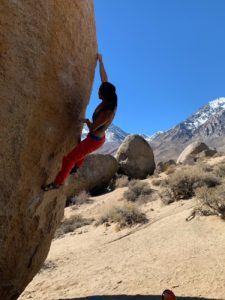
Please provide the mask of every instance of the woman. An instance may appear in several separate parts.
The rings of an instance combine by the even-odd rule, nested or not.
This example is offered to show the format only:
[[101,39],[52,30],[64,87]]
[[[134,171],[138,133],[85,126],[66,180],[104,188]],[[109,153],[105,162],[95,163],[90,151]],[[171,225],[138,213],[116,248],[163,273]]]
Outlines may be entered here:
[[86,138],[75,147],[68,155],[64,157],[61,169],[52,183],[45,185],[41,187],[45,192],[50,190],[59,188],[65,181],[71,171],[81,166],[86,155],[98,149],[104,144],[105,140],[105,132],[106,130],[112,122],[116,112],[117,106],[117,99],[116,90],[115,86],[108,82],[108,78],[103,63],[102,56],[98,53],[97,58],[99,62],[100,70],[100,75],[102,83],[99,89],[99,97],[102,101],[97,107],[94,112],[92,117],[93,121],[92,123],[89,119],[80,120],[84,123],[86,123],[89,129],[89,133]]

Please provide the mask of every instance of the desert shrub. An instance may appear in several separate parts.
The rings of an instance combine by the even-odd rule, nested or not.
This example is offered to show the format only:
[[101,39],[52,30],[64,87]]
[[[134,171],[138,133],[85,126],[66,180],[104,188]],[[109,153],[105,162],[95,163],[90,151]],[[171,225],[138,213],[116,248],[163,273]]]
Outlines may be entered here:
[[225,177],[225,164],[223,163],[221,164],[219,164],[215,166],[214,171],[215,175],[222,178],[223,177]]
[[126,187],[128,186],[129,182],[128,176],[124,175],[120,176],[115,180],[115,188],[119,188]]
[[133,226],[133,225],[141,223],[142,224],[147,222],[148,220],[145,214],[146,213],[141,212],[137,206],[133,204],[129,203],[121,207],[112,207],[108,212],[101,216],[99,220],[95,225],[99,225],[105,223],[118,223],[120,228],[129,227]]
[[204,186],[210,187],[214,187],[220,184],[220,179],[213,174],[210,174],[205,172],[201,169],[194,167],[190,167],[185,169],[176,171],[176,172],[171,175],[168,180],[168,184],[172,192],[174,197],[176,200],[183,199],[188,199],[194,196],[195,194],[195,189]]
[[55,238],[58,238],[62,236],[67,233],[72,232],[79,228],[84,226],[89,225],[95,220],[92,219],[88,219],[84,218],[80,215],[74,215],[70,217],[65,219],[61,222],[61,224],[55,233]]
[[143,201],[149,199],[153,191],[150,187],[149,184],[140,180],[132,180],[129,182],[128,189],[128,190],[124,192],[123,196],[129,201],[133,202],[142,200]]
[[224,156],[224,153],[222,152],[216,152],[213,156],[214,158]]
[[160,177],[160,173],[161,173],[159,170],[155,169],[153,175],[149,175],[148,174],[147,179],[151,179],[154,175],[154,178],[156,178]]
[[225,186],[223,183],[223,185],[209,189],[210,188],[204,187],[200,188],[196,190],[196,196],[199,200],[199,204],[196,209],[195,207],[195,212],[196,212],[202,215],[218,215],[222,218],[225,219]]
[[196,165],[196,169],[197,168],[203,171],[204,172],[213,172],[214,169],[213,166],[207,164],[207,163],[200,162]]
[[159,186],[161,184],[162,180],[160,179],[153,179],[151,182],[153,186]]
[[66,206],[79,205],[86,204],[84,203],[89,203],[90,201],[90,194],[88,193],[84,190],[79,193],[79,194],[69,198],[67,200]]
[[159,194],[162,202],[164,203],[162,204],[168,205],[174,202],[175,200],[175,199],[172,192],[169,188],[163,188],[160,192]]
[[173,174],[176,170],[176,165],[172,165],[170,166],[169,166],[165,172],[167,175]]

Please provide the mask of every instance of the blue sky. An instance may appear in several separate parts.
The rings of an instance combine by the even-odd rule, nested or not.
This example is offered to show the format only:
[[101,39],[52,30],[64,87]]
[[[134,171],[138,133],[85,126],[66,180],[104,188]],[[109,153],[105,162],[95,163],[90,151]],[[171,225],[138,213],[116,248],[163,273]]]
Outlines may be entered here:
[[[114,123],[129,133],[144,133],[149,135],[160,130],[167,130],[183,120],[209,101],[219,97],[225,96],[225,0],[94,0],[99,53],[102,53],[109,80],[116,85],[119,103],[118,110]],[[97,67],[92,94],[86,117],[90,117],[95,107],[99,102],[97,92],[100,81]]]

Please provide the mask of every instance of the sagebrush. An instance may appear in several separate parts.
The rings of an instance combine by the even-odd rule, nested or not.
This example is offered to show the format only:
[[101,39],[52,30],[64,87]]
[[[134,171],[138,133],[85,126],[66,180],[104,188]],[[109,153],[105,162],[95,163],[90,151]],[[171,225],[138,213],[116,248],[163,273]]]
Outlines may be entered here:
[[123,195],[125,199],[132,202],[139,201],[146,201],[151,199],[150,195],[151,196],[153,192],[153,191],[149,185],[149,184],[140,180],[134,180],[136,179],[129,181],[128,189],[129,190],[125,191]]
[[169,188],[163,188],[160,192],[159,194],[161,199],[163,203],[163,204],[168,205],[174,202],[175,200],[175,199],[172,192]]
[[225,219],[225,184],[220,185],[220,186],[212,188],[203,187],[196,190],[196,196],[198,199],[198,205],[195,209],[195,212],[198,212],[199,214],[206,215],[217,215],[221,217],[223,219]]
[[81,215],[77,214],[63,220],[58,228],[55,233],[55,238],[58,238],[63,236],[64,234],[75,231],[77,229],[84,226],[89,225],[95,220],[93,219],[87,219],[82,217]]
[[129,180],[128,176],[124,175],[117,177],[115,181],[115,188],[119,188],[126,187],[129,185]]
[[79,194],[72,197],[68,199],[67,200],[67,205],[65,206],[81,205],[86,203],[90,203],[91,202],[90,199],[90,194],[84,190],[79,193]]
[[215,175],[221,178],[225,177],[225,163],[221,163],[217,165],[216,165],[214,169],[214,171]]
[[105,223],[118,223],[120,227],[120,228],[129,227],[130,227],[136,224],[142,224],[148,222],[148,220],[145,214],[146,213],[141,212],[139,208],[135,205],[131,203],[127,203],[129,204],[124,204],[124,206],[118,207],[113,207],[106,213],[102,215],[96,225],[99,225]]
[[156,179],[152,179],[151,184],[154,186],[160,186],[162,182],[162,179],[154,178]]
[[179,170],[178,169],[175,173],[171,174],[167,181],[167,184],[171,190],[173,194],[175,200],[184,199],[188,199],[194,196],[195,194],[195,189],[204,186],[210,187],[214,187],[220,184],[221,182],[219,178],[215,175],[211,173],[205,171],[199,168],[195,167],[188,167],[190,168],[186,168]]

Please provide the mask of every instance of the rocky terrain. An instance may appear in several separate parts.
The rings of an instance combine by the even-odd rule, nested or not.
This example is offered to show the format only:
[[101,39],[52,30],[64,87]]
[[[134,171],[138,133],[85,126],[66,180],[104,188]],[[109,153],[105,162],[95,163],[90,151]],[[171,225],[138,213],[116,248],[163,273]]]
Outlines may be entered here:
[[[44,193],[41,186],[52,181],[60,167],[63,156],[79,142],[82,129],[80,120],[84,117],[90,96],[96,64],[97,47],[93,0],[15,1],[3,0],[1,4],[2,13],[0,17],[1,41],[0,81],[1,85],[0,136],[0,190],[0,300],[33,299],[75,299],[79,297],[104,298],[123,294],[130,295],[139,294],[158,298],[165,288],[171,288],[181,297],[224,299],[225,265],[224,243],[225,193],[225,157],[221,157],[212,148],[224,149],[225,119],[225,98],[214,100],[171,130],[148,137],[144,134],[130,135],[112,124],[107,133],[108,142],[100,152],[88,156],[81,167],[58,189]],[[170,160],[157,166],[154,160]],[[102,194],[98,197],[92,197],[87,193]],[[210,146],[197,142],[201,139]],[[177,164],[173,159],[180,155]]]
[[[196,171],[202,168],[207,184],[215,179],[211,176],[219,176],[220,182],[215,183],[224,188],[225,172],[225,156],[214,158],[204,159],[195,166],[177,166],[143,180],[136,181],[136,185],[145,191],[145,195],[137,192],[135,201],[128,192],[132,186],[126,182],[125,187],[119,187],[112,192],[98,197],[80,197],[80,201],[65,209],[65,220],[72,220],[77,224],[77,214],[87,221],[68,230],[66,223],[62,223],[63,233],[53,243],[47,259],[41,271],[34,279],[19,299],[24,300],[31,299],[35,300],[84,299],[111,299],[115,300],[130,299],[136,295],[135,299],[159,299],[163,290],[168,288],[173,290],[178,299],[225,299],[225,266],[224,235],[225,223],[216,210],[212,211],[209,206],[200,208],[199,203],[200,194],[196,194],[185,199],[173,200],[168,206],[167,197],[164,193],[165,187],[172,188],[177,187],[185,198],[186,192],[182,188],[179,174],[174,185],[174,180],[182,169],[187,174],[186,181],[194,178],[194,184],[198,181]],[[147,221],[142,219],[135,225],[134,214],[124,221],[124,216],[113,222],[112,210],[116,208],[128,209],[126,205],[132,200],[132,204],[147,217]],[[134,224],[130,225],[129,218],[133,218]],[[208,187],[209,192],[211,188],[215,193],[215,188]],[[120,181],[119,186],[125,184]],[[150,186],[151,191],[145,187]]]

